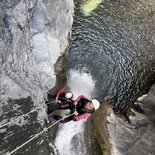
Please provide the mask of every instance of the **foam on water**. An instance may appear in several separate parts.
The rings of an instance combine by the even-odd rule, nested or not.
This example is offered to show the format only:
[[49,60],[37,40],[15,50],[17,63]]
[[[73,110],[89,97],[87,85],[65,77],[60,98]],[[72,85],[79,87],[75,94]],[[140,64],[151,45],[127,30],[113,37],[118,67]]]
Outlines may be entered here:
[[86,1],[84,5],[81,6],[82,11],[85,16],[91,15],[90,14],[91,12],[97,8],[99,4],[102,4],[100,3],[104,1],[102,0],[89,0],[87,1]]
[[[55,142],[55,144],[58,149],[60,153],[60,155],[70,155],[68,154],[76,155],[78,151],[78,155],[82,154],[86,154],[86,150],[83,150],[83,149],[87,147],[78,147],[75,143],[76,146],[73,145],[73,137],[74,139],[77,135],[76,141],[81,141],[80,144],[84,145],[83,144],[84,138],[83,140],[84,124],[85,121],[82,120],[78,122],[74,122],[72,121],[65,124],[60,124],[59,127]],[[90,75],[86,73],[81,73],[77,71],[73,70],[72,69],[69,73],[68,83],[71,89],[71,93],[72,91],[74,95],[74,98],[78,97],[80,95],[84,95],[90,98],[92,93],[94,89],[95,83],[92,79],[91,75]],[[76,142],[78,143],[80,142]],[[82,150],[80,149],[82,148]]]
[[71,92],[73,92],[75,100],[79,95],[83,95],[88,97],[89,98],[91,97],[93,92],[95,88],[95,80],[94,82],[91,75],[84,72],[80,73],[79,71],[72,70],[69,72],[68,85],[70,86],[71,90]]

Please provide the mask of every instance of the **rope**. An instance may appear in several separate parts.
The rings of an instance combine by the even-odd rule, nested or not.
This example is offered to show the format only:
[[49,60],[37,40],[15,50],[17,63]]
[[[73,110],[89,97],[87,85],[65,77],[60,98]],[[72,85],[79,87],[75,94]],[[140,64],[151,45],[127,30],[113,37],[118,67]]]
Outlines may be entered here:
[[[19,146],[15,149],[9,153],[5,154],[7,155],[11,155],[12,154],[27,144],[40,135],[52,127],[58,123],[62,120],[65,119],[63,118],[60,119],[48,127],[43,129],[43,131],[41,131],[41,132],[37,134],[33,137],[21,145]],[[74,114],[69,114],[71,115],[68,115],[65,117],[66,118],[71,116]]]
[[[67,102],[68,99],[61,97],[58,98],[65,99]],[[74,104],[75,101],[70,100],[70,102]],[[75,111],[77,111],[77,105],[75,105]]]
[[[1,128],[12,123],[21,118],[25,116],[38,110],[44,107],[44,106],[45,105],[41,106],[32,110],[31,111],[20,116],[16,118],[11,121],[8,122],[1,125],[0,124],[0,128]],[[63,89],[67,87],[66,85]],[[64,99],[65,99],[65,98],[64,97]]]
[[67,99],[63,97],[58,97],[67,101],[68,100],[72,103],[74,103],[74,101]]
[[[39,107],[34,109],[27,113],[22,115],[17,118],[13,119],[13,120],[8,122],[1,125],[0,124],[0,128],[1,128],[12,123],[21,118],[25,116],[38,110],[46,106],[44,105],[43,105]],[[68,99],[61,97],[60,97],[58,97],[66,100]],[[69,101],[73,103],[75,102],[71,101]],[[76,110],[76,105],[75,108]],[[49,103],[50,103],[50,102],[49,101]]]
[[13,119],[13,120],[8,122],[1,125],[0,128],[1,128],[12,123],[17,120],[25,116],[38,110],[44,107],[46,105],[43,105],[30,111],[29,112],[22,115],[17,118]]
[[[63,117],[48,127],[43,129],[43,131],[41,131],[41,132],[37,134],[33,137],[21,145],[19,146],[15,149],[9,153],[5,154],[7,155],[11,155],[12,154],[27,144],[40,135],[52,127],[58,123],[65,118]],[[32,110],[29,112],[20,116],[17,118],[16,118],[9,122],[2,124],[0,127],[1,128],[12,123],[17,120],[25,116],[38,110],[44,107],[44,106],[45,105],[41,106]],[[70,114],[64,117],[67,118],[71,116],[75,114],[72,114],[74,113]],[[67,100],[68,99],[64,98],[63,99]],[[70,101],[73,103],[75,102]],[[76,110],[76,105],[75,108]],[[61,98],[63,97],[59,97]]]

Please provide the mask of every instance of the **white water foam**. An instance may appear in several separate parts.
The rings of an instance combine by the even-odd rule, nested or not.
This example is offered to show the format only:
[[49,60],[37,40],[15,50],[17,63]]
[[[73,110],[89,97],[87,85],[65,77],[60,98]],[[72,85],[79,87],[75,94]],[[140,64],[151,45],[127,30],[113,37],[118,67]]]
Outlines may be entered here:
[[74,95],[74,99],[76,99],[78,96],[83,95],[89,97],[87,98],[91,98],[93,92],[95,88],[95,82],[93,80],[91,75],[83,72],[83,73],[78,72],[80,71],[71,70],[69,73],[68,84],[71,89],[71,91]]
[[[55,139],[55,144],[60,153],[60,155],[83,155],[87,154],[87,151],[85,149],[83,136],[84,128],[84,122],[86,121],[81,120],[77,122],[75,122],[71,121],[65,124],[60,124],[59,127],[57,134],[56,141]],[[95,83],[92,79],[91,75],[90,75],[86,73],[81,73],[77,71],[71,70],[69,74],[68,83],[71,89],[71,92],[73,92],[75,98],[81,95],[84,95],[90,98],[92,93],[94,89]]]

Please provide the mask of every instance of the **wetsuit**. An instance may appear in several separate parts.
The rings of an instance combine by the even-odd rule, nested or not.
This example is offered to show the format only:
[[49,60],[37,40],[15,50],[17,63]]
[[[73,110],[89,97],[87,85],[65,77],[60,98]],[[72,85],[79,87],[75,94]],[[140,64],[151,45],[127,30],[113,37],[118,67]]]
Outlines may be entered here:
[[[66,93],[68,93],[68,91],[64,89],[61,90],[56,94],[52,97],[55,99],[57,98],[59,101],[63,102],[70,99],[65,98]],[[71,98],[70,100],[74,102]]]
[[86,97],[82,95],[78,97],[77,100],[78,102],[76,106],[76,110],[78,113],[78,114],[76,117],[74,114],[73,119],[73,121],[78,121],[82,119],[88,119],[90,117],[91,113],[92,113],[96,110],[92,109],[94,110],[89,110],[85,108],[85,105],[89,102],[91,101]]
[[[69,113],[73,113],[76,110],[78,113],[77,117],[76,115],[73,115],[69,117],[68,117],[61,121],[63,123],[65,123],[72,120],[75,121],[77,121],[83,119],[88,119],[92,112],[94,112],[94,110],[90,110],[92,111],[85,109],[85,105],[91,100],[88,100],[86,97],[82,96],[81,96],[77,98],[77,102],[78,102],[76,106],[73,104],[74,102],[70,100],[65,101],[61,103],[55,104],[57,105],[53,104],[49,104],[48,107],[48,113],[52,113],[55,110],[61,110],[68,109],[72,112]],[[62,117],[57,115],[53,115],[53,118],[56,120],[58,120],[62,118]]]

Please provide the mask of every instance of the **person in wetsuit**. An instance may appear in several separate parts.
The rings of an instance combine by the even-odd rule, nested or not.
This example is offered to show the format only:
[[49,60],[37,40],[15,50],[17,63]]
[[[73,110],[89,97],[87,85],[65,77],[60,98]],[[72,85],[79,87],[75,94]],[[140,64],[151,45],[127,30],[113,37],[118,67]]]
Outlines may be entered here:
[[[68,109],[70,110],[70,114],[74,114],[68,117],[64,117],[64,119],[60,122],[64,123],[68,122],[72,120],[74,121],[78,121],[82,119],[88,119],[94,111],[98,109],[100,105],[99,101],[95,99],[91,100],[90,100],[86,97],[82,95],[78,97],[76,101],[74,101],[70,99],[67,100],[57,104],[49,104],[48,107],[48,113],[50,114],[55,110],[63,110]],[[61,116],[55,115],[50,115],[52,120],[53,119],[58,120],[62,118]]]

